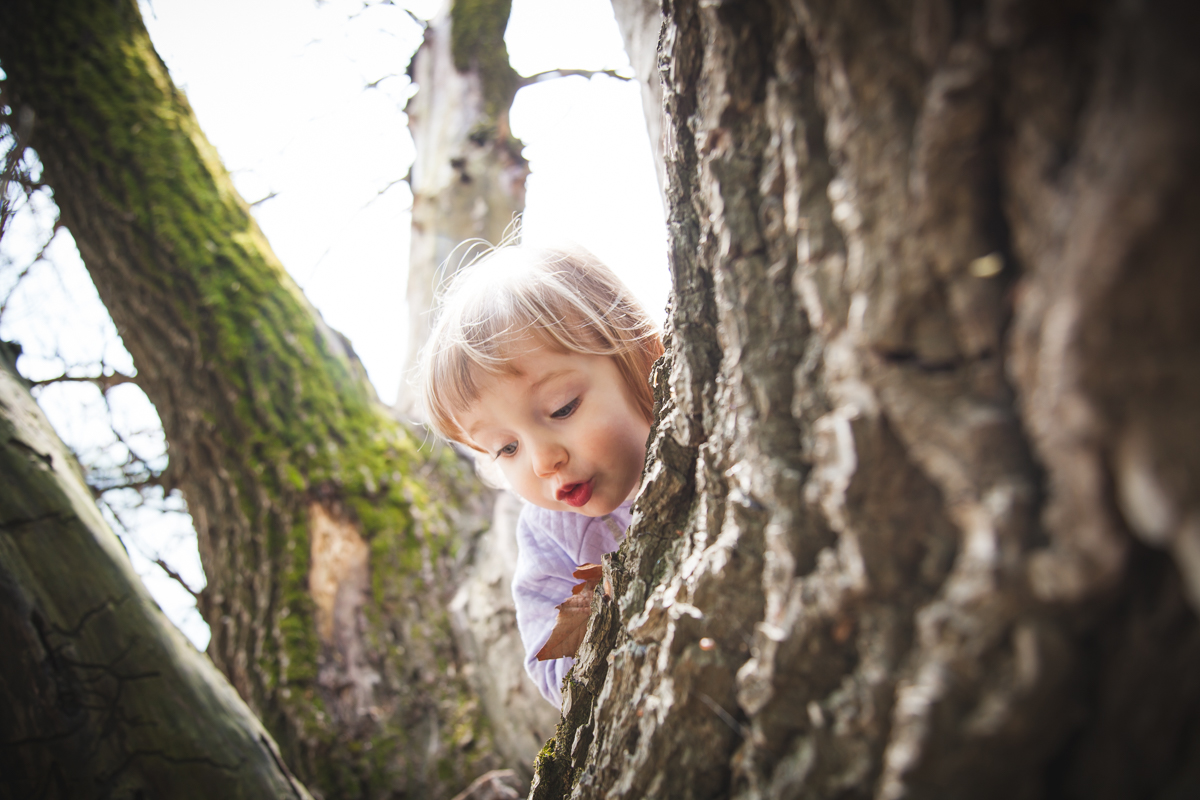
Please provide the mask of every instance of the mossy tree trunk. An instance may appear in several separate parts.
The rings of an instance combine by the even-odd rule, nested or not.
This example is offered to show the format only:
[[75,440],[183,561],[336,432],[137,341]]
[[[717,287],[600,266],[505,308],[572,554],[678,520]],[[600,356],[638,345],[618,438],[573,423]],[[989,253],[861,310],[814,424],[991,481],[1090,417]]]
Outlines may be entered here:
[[273,740],[224,678],[163,615],[134,572],[120,542],[101,518],[78,464],[54,432],[12,366],[8,345],[0,343],[0,536],[0,714],[0,798],[170,797],[175,798],[301,798],[309,795],[285,770]]
[[566,693],[563,724],[540,758],[533,798],[1040,798],[1179,798],[1200,795],[1200,324],[1200,291],[1200,54],[1194,8],[1183,2],[1018,3],[945,0],[723,3],[668,0],[664,36],[673,300],[668,361],[656,376],[662,411],[630,538],[607,567],[615,597],[596,600],[597,613]]
[[[486,721],[464,678],[446,612],[466,539],[484,525],[485,503],[472,476],[449,451],[424,446],[377,401],[348,342],[325,326],[278,263],[150,43],[134,0],[15,0],[0,5],[0,58],[8,101],[35,113],[34,146],[67,226],[137,367],[137,381],[158,408],[169,445],[169,483],[183,491],[196,527],[208,582],[199,606],[213,633],[208,654],[280,743],[286,760],[315,793],[331,797],[447,796],[498,763]],[[87,575],[63,574],[63,581],[85,580]]]

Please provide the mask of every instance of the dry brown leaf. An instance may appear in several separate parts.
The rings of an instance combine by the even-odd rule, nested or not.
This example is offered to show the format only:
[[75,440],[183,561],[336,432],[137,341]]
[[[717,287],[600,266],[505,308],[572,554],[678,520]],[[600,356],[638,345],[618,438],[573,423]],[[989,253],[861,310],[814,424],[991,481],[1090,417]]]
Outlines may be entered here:
[[558,612],[554,629],[546,643],[536,655],[537,660],[541,661],[575,656],[584,637],[591,614],[592,600],[595,588],[602,580],[602,566],[592,563],[581,565],[572,575],[582,581],[573,587],[571,596],[557,606]]

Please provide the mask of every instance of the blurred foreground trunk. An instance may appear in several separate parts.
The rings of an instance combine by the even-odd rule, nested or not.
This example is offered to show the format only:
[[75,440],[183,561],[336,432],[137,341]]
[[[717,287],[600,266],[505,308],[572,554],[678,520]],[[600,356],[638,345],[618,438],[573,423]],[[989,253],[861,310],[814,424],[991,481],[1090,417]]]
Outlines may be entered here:
[[[487,524],[488,497],[451,451],[424,444],[379,404],[348,342],[324,324],[277,261],[149,41],[134,0],[13,0],[0,4],[0,55],[6,102],[34,113],[33,145],[69,230],[137,368],[137,381],[158,409],[169,445],[168,485],[182,490],[195,524],[208,584],[198,604],[213,633],[207,653],[279,742],[285,760],[315,794],[330,797],[448,797],[499,764],[489,725],[466,678],[447,610],[473,537]],[[81,579],[69,553],[61,553],[59,589]],[[81,625],[78,613],[66,608],[56,626]],[[130,663],[137,674],[152,668]]]
[[668,172],[674,289],[668,361],[656,376],[662,411],[631,537],[607,567],[614,597],[602,599],[566,694],[563,724],[539,760],[533,798],[1115,798],[1200,796],[1200,313],[1200,193],[1200,59],[1190,3],[820,2],[713,3],[672,0],[664,4]]
[[75,459],[57,437],[11,364],[9,345],[0,342],[0,544],[0,785],[0,798],[170,797],[175,798],[301,798],[309,794],[285,772],[275,743],[223,677],[165,617],[147,593],[118,540],[101,517]]

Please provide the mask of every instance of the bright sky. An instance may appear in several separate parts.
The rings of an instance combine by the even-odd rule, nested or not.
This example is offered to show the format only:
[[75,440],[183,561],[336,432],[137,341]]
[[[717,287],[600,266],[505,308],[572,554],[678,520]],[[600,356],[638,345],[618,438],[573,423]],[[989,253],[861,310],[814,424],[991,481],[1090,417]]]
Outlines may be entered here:
[[[277,254],[328,322],[350,338],[385,403],[397,397],[406,329],[404,294],[408,256],[411,194],[403,181],[413,154],[402,106],[414,90],[404,74],[422,28],[399,6],[351,0],[140,0],[156,48],[188,96],[209,139],[215,144],[242,195],[250,202],[274,195],[255,207],[255,215]],[[524,140],[531,164],[524,229],[526,240],[574,238],[610,264],[660,320],[669,286],[663,213],[636,84],[603,77],[558,79],[520,90],[512,111],[512,131]],[[20,367],[34,379],[60,375],[65,365],[101,361],[127,372],[129,362],[68,237],[60,235],[51,247],[51,260],[30,273],[0,321],[0,335],[28,344]],[[559,68],[604,69],[629,65],[607,0],[514,0],[507,38],[513,66],[526,75]],[[149,461],[162,461],[164,449],[155,414],[137,388],[123,385],[110,392],[108,408],[89,384],[58,384],[44,389],[38,398],[64,439],[83,455],[112,448],[110,417]],[[142,553],[161,556],[195,588],[204,583],[188,518],[130,504],[124,515],[132,530],[126,539],[135,567],[168,615],[203,649],[209,634],[190,597]],[[4,250],[17,262],[36,249],[38,219],[31,214],[15,223]],[[437,0],[415,0],[407,5],[420,17],[433,15]],[[0,295],[9,291],[11,274],[2,274]],[[31,343],[51,342],[39,359]]]

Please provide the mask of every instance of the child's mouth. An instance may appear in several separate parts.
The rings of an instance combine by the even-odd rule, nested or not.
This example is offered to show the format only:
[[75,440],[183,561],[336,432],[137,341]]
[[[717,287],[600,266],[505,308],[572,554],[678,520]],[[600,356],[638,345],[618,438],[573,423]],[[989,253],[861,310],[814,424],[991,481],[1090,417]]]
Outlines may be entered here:
[[573,484],[560,488],[556,493],[559,500],[565,502],[569,505],[577,508],[586,505],[590,500],[592,496],[592,481]]

